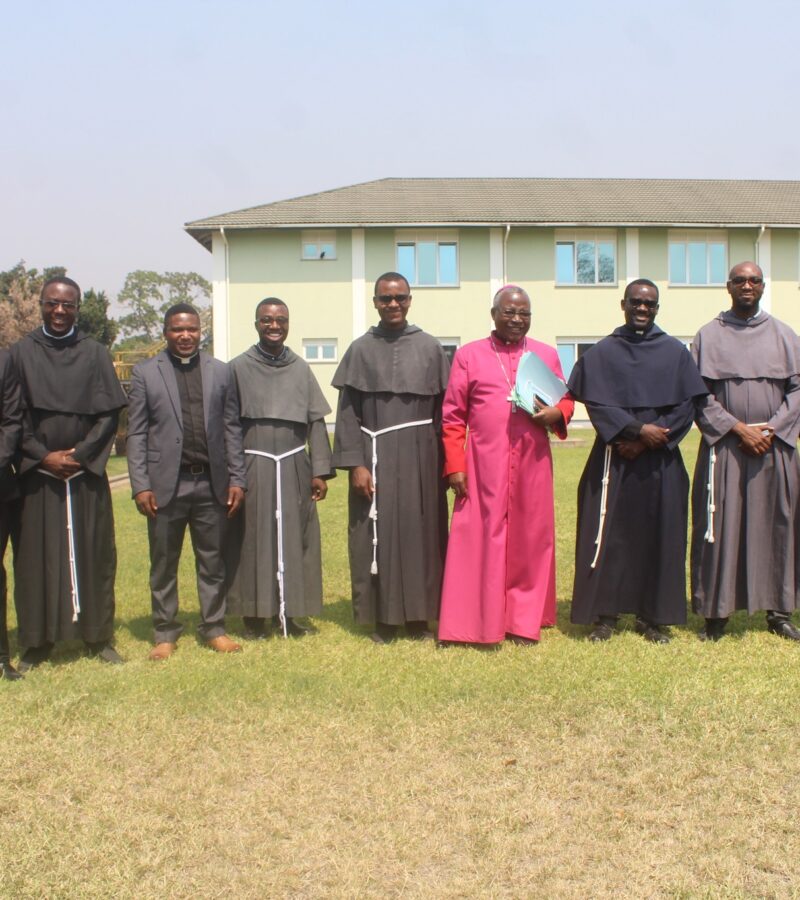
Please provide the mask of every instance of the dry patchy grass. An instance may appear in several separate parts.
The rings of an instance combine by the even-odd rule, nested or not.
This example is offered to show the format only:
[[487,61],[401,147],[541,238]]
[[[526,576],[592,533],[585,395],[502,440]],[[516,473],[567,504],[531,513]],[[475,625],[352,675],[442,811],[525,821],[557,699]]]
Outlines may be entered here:
[[18,686],[0,682],[0,867],[0,895],[11,897],[288,896],[311,897],[788,897],[800,894],[794,872],[800,841],[794,806],[800,783],[800,758],[796,750],[798,649],[765,633],[763,619],[736,618],[732,636],[715,646],[702,645],[690,629],[677,629],[672,645],[653,647],[628,630],[599,648],[568,624],[576,482],[587,448],[558,448],[556,457],[559,541],[559,622],[536,648],[507,646],[495,653],[399,642],[376,648],[351,624],[345,542],[344,479],[338,479],[324,508],[326,609],[316,636],[248,644],[243,654],[224,659],[202,648],[191,637],[198,617],[188,547],[182,571],[189,629],[176,656],[165,665],[149,665],[146,530],[124,491],[115,493],[120,560],[117,644],[129,663],[106,669],[71,645]]

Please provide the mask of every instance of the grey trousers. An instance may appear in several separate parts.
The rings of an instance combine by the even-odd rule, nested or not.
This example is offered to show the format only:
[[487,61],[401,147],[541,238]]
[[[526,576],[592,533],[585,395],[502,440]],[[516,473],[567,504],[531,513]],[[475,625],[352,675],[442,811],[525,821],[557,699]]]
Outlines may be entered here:
[[201,620],[198,630],[199,637],[206,641],[225,633],[225,573],[223,549],[227,527],[226,508],[218,503],[213,494],[207,474],[195,476],[181,471],[176,495],[165,507],[159,508],[155,519],[147,519],[150,550],[150,583],[155,642],[176,642],[184,627],[177,621],[178,607],[178,567],[187,523],[195,556]]

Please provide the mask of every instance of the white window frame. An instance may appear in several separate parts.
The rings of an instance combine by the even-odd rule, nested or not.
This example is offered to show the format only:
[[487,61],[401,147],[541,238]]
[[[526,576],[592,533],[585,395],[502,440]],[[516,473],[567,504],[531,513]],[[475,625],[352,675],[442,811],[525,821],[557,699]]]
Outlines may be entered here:
[[[591,336],[576,337],[566,336],[566,337],[556,337],[556,346],[557,352],[560,347],[566,345],[572,345],[574,349],[575,363],[578,360],[577,345],[593,345],[602,340],[604,336],[597,337]],[[569,379],[569,373],[564,372],[565,379]],[[559,360],[560,362],[560,353]]]
[[[556,229],[553,248],[554,258],[554,285],[559,288],[602,288],[617,287],[619,283],[619,242],[617,229]],[[580,241],[592,241],[595,245],[595,281],[591,283],[582,283],[577,281],[577,249],[573,248],[574,271],[573,273],[575,280],[571,282],[558,282],[558,245],[571,243],[575,245]],[[597,244],[602,243],[612,243],[614,248],[614,271],[612,281],[604,282],[598,281],[599,273],[598,253]]]
[[437,337],[437,339],[440,343],[445,349],[450,347],[454,347],[454,352],[461,347],[461,342],[460,338],[456,337]]
[[[399,229],[395,232],[395,257],[396,271],[400,272],[398,257],[398,247],[402,245],[415,245],[415,259],[416,271],[410,287],[439,288],[458,288],[460,284],[460,258],[459,233],[457,229],[442,230],[436,229],[411,230]],[[422,283],[417,280],[419,265],[419,257],[416,247],[419,242],[434,242],[437,246],[436,260],[437,274],[437,281],[433,283]],[[456,253],[456,281],[452,283],[439,284],[439,256],[438,249],[441,244],[454,245]]]
[[[673,229],[668,231],[667,244],[667,271],[669,287],[686,288],[704,288],[708,287],[717,288],[726,284],[729,265],[729,238],[728,231],[724,229],[694,230],[677,230]],[[670,261],[671,248],[673,244],[686,244],[686,250],[687,280],[689,275],[688,268],[688,243],[706,243],[706,269],[707,281],[703,283],[694,283],[690,281],[678,282],[672,281],[672,275]],[[708,251],[708,244],[723,244],[725,249],[724,278],[723,282],[714,282],[710,280],[710,258]]]
[[[329,260],[334,260],[337,258],[336,237],[336,230],[301,230],[301,242],[300,253],[301,261],[308,262],[325,262]],[[332,254],[310,256],[305,254],[305,248],[307,244],[315,244],[318,246],[323,243],[333,245],[333,250]]]
[[[338,361],[338,339],[316,338],[302,339],[303,360],[312,363],[334,363]],[[333,347],[333,358],[323,358],[322,353],[324,347]],[[312,348],[318,348],[318,355],[310,356],[308,351]]]

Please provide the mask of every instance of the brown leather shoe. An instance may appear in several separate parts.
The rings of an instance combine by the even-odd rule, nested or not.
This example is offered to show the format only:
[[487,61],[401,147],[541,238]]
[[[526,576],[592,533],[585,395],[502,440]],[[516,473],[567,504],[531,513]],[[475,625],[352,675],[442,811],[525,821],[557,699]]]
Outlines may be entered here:
[[241,645],[230,639],[225,633],[207,641],[205,645],[217,652],[223,653],[240,652],[242,649]]
[[177,650],[177,644],[174,642],[158,642],[151,651],[148,657],[150,661],[162,661],[167,659]]

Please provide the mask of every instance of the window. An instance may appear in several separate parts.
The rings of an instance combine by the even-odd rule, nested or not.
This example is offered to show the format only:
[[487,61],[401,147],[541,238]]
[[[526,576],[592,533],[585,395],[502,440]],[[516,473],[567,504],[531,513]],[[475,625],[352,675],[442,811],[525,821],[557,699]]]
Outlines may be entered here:
[[458,271],[458,245],[456,232],[396,232],[396,249],[397,271],[405,277],[411,286],[455,286],[459,284]]
[[669,236],[669,281],[671,285],[723,285],[727,279],[727,240],[724,232],[671,232]]
[[601,339],[599,338],[582,338],[578,339],[557,339],[557,350],[561,364],[565,380],[568,380],[576,361],[591,347]]
[[336,339],[304,339],[302,343],[303,349],[303,356],[306,361],[315,362],[335,362],[338,356]]
[[301,236],[301,259],[306,260],[325,260],[336,259],[336,238],[335,231],[329,230],[310,231],[304,230]]
[[440,337],[438,339],[444,349],[449,362],[452,364],[455,353],[460,346],[460,339],[451,337]]
[[579,285],[616,284],[616,240],[614,234],[578,231],[567,232],[556,232],[556,285]]

